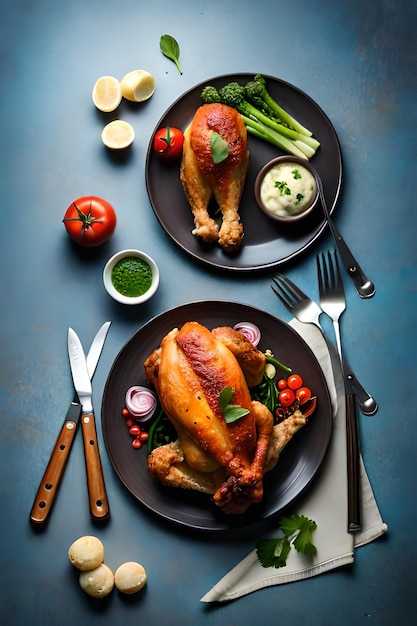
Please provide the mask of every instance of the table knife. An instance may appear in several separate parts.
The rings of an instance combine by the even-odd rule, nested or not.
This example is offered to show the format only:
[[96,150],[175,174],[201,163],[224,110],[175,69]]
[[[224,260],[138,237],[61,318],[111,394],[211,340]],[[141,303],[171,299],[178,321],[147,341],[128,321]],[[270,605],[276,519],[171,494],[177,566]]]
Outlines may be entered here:
[[109,515],[109,507],[99,449],[92,400],[92,386],[88,370],[87,361],[85,357],[80,339],[73,329],[68,328],[68,351],[74,386],[82,406],[81,424],[83,439],[87,478],[87,484],[91,517],[97,521],[104,521]]
[[[76,392],[69,407],[62,427],[57,439],[35,497],[30,514],[30,521],[36,524],[42,524],[46,521],[51,510],[64,472],[81,414],[82,407]],[[92,379],[100,357],[111,322],[106,322],[98,331],[91,345],[87,358],[87,364],[90,377]]]

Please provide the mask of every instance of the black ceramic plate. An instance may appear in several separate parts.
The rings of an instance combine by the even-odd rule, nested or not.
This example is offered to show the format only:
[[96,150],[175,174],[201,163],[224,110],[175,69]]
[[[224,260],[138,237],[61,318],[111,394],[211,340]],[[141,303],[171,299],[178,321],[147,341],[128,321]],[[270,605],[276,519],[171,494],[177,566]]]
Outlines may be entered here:
[[[179,179],[179,168],[162,162],[152,149],[153,135],[148,148],[146,164],[146,181],[149,198],[155,214],[164,230],[181,249],[200,262],[222,269],[237,271],[262,270],[276,267],[291,260],[311,246],[318,238],[326,227],[320,203],[310,218],[294,225],[282,225],[268,218],[257,206],[254,194],[255,178],[262,166],[272,158],[284,152],[250,135],[248,140],[251,157],[240,207],[240,213],[245,233],[242,247],[238,255],[228,256],[216,245],[206,248],[192,234],[193,218]],[[290,84],[275,78],[266,76],[268,90],[281,106],[312,131],[322,145],[311,160],[322,179],[328,207],[333,212],[340,192],[342,177],[342,161],[338,138],[330,121],[324,112],[309,96]],[[166,125],[175,126],[185,130],[201,103],[200,94],[203,86],[209,84],[219,87],[235,79],[242,84],[254,76],[250,74],[236,74],[208,79],[187,92],[168,109],[157,124],[155,131]]]
[[[201,301],[183,305],[155,317],[134,334],[116,357],[105,386],[102,404],[102,426],[105,445],[113,467],[122,482],[135,498],[151,511],[165,519],[180,525],[198,530],[219,532],[251,526],[278,514],[301,494],[311,482],[321,464],[330,439],[332,420],[331,406],[327,387],[323,373],[315,357],[308,346],[291,327],[279,319],[259,309],[243,304],[224,301]],[[259,348],[263,350],[270,348],[276,357],[304,376],[305,383],[310,386],[318,398],[318,407],[308,423],[294,438],[284,450],[276,467],[265,478],[264,498],[261,504],[252,506],[248,512],[241,516],[226,516],[211,501],[209,496],[190,491],[165,487],[157,484],[147,472],[147,453],[145,449],[135,450],[131,444],[132,439],[121,415],[126,390],[132,385],[146,385],[143,364],[147,356],[158,346],[164,335],[172,329],[192,320],[202,323],[210,329],[220,325],[232,326],[240,321],[253,321],[260,329],[262,336]]]

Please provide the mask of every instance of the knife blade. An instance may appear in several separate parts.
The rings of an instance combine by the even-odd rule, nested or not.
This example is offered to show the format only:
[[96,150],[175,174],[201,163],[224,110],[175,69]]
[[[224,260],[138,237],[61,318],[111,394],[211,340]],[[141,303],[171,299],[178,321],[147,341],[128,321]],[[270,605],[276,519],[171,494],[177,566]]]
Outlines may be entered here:
[[[75,436],[81,413],[82,407],[76,392],[69,407],[61,429],[58,436],[37,491],[30,514],[30,521],[35,524],[42,524],[46,521],[51,510],[61,481]],[[103,324],[93,340],[87,358],[87,364],[90,377],[92,379],[100,357],[111,322],[110,321]]]
[[73,329],[68,328],[68,351],[74,386],[82,406],[81,425],[83,438],[90,512],[93,519],[99,521],[105,520],[109,515],[109,506],[99,450],[92,400],[92,386],[88,370],[87,361],[85,357],[80,339]]

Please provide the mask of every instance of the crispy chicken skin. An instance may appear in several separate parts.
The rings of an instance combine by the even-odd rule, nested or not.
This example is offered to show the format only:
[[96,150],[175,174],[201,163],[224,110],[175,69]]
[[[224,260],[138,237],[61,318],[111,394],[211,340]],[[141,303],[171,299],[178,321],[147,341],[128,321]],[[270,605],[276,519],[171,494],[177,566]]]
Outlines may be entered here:
[[[247,148],[247,131],[241,116],[235,109],[221,104],[205,104],[198,108],[191,123],[185,132],[180,177],[185,195],[193,213],[195,226],[192,232],[206,242],[217,241],[225,252],[235,252],[240,248],[243,236],[243,227],[240,221],[239,208],[249,161],[249,152]],[[229,145],[229,156],[220,163],[214,164],[210,141],[214,132],[219,134]],[[220,229],[208,212],[209,203],[213,196],[222,213],[222,223]]]
[[[263,495],[262,480],[266,455],[273,426],[273,416],[265,406],[252,400],[246,380],[237,358],[225,343],[213,332],[196,322],[186,322],[180,330],[174,329],[165,336],[157,350],[149,356],[145,363],[145,371],[148,382],[156,388],[162,407],[177,431],[178,443],[156,449],[149,457],[148,466],[151,474],[166,484],[188,487],[199,482],[196,478],[203,474],[201,481],[207,490],[207,480],[211,486],[214,502],[227,513],[242,513],[254,502],[259,502]],[[218,396],[227,385],[234,389],[232,403],[249,410],[249,414],[230,424],[226,424]],[[260,382],[262,375],[258,361],[253,358],[258,374],[253,374],[253,380]],[[228,339],[231,346],[231,336],[236,333],[237,346],[242,344],[241,334],[231,329]]]

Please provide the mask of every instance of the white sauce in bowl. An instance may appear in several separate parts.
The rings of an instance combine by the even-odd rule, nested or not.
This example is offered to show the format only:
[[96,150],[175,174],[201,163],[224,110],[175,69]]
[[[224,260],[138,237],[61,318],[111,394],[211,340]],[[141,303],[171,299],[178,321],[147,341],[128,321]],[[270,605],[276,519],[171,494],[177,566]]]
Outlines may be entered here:
[[306,168],[302,164],[286,162],[277,164],[267,172],[260,186],[260,196],[263,203],[268,210],[281,217],[285,217],[298,215],[307,209],[316,196],[316,181],[312,173]]

